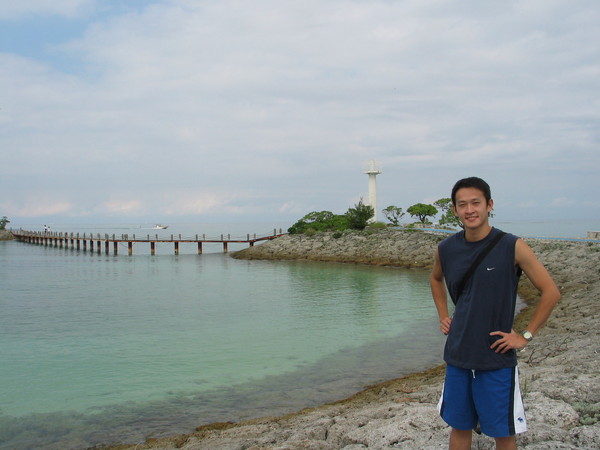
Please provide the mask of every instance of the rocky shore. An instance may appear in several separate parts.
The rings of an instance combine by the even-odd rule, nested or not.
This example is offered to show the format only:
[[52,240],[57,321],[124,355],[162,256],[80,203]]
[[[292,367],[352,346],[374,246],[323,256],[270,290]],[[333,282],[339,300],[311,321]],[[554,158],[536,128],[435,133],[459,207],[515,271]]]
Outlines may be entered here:
[[[564,449],[600,449],[600,333],[598,327],[600,316],[600,243],[547,240],[526,240],[546,266],[561,289],[562,299],[544,329],[519,355],[522,389],[524,395],[529,431],[517,437],[519,448],[531,450]],[[282,417],[270,417],[238,423],[224,423],[201,426],[192,434],[149,440],[145,444],[111,447],[122,449],[251,449],[255,450],[314,449],[447,449],[449,429],[439,417],[436,408],[443,379],[443,365],[427,371],[376,385],[347,399]],[[378,230],[337,234],[328,233],[311,236],[285,236],[239,252],[233,257],[249,259],[298,259],[424,268],[430,268],[435,247],[445,236],[417,232]],[[535,305],[535,290],[525,278],[520,285],[520,295],[531,305]],[[473,448],[494,449],[493,439],[475,434]],[[518,317],[515,328],[522,329],[532,311],[529,307]]]
[[14,237],[10,231],[6,230],[0,230],[0,240],[10,240],[14,239]]

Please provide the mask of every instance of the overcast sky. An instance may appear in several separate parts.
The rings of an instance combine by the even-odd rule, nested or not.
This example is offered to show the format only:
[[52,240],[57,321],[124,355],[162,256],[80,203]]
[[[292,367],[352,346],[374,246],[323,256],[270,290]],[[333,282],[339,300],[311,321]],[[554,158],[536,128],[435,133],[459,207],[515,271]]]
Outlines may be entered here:
[[294,221],[310,211],[328,210],[341,214],[367,194],[366,162],[374,158],[384,170],[378,177],[378,210],[392,204],[405,209],[416,202],[429,203],[448,195],[457,178],[479,175],[491,184],[498,219],[600,219],[600,5],[599,1],[513,0],[500,1],[458,0],[353,1],[345,0],[217,0],[0,0],[0,213],[17,223],[248,221]]

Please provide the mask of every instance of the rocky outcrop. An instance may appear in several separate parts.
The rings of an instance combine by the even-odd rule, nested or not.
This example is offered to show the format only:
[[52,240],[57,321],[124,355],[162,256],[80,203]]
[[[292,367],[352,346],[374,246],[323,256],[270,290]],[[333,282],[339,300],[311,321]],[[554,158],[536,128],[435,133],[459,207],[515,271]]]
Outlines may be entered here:
[[377,229],[364,231],[346,231],[342,233],[319,233],[312,235],[286,235],[259,245],[242,250],[232,255],[234,258],[247,259],[306,260],[340,262],[364,264],[427,268],[432,266],[434,253],[439,242],[447,236],[443,234],[434,234],[420,231]]
[[0,230],[0,240],[10,240],[14,239],[14,237],[10,231],[6,230]]

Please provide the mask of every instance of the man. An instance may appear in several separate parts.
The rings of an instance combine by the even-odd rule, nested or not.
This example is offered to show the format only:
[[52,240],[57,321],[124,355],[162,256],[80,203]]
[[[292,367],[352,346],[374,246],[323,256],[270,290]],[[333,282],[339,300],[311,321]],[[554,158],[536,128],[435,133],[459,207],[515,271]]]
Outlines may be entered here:
[[[472,431],[479,424],[481,432],[496,439],[496,449],[516,449],[516,434],[526,431],[525,415],[519,388],[516,350],[524,348],[545,323],[560,297],[559,291],[549,274],[524,241],[510,234],[504,234],[478,266],[464,285],[462,292],[458,292],[462,279],[474,260],[501,231],[489,225],[489,213],[494,209],[489,185],[479,177],[460,179],[452,189],[452,209],[462,223],[464,230],[449,237],[438,246],[430,279],[432,294],[439,317],[441,331],[448,336],[444,352],[447,367],[443,393],[438,406],[442,417],[451,427],[450,450],[471,449]],[[519,332],[513,330],[517,286],[522,270],[541,294],[540,301],[527,327]],[[451,294],[455,307],[454,315],[450,318],[447,301],[447,291]]]

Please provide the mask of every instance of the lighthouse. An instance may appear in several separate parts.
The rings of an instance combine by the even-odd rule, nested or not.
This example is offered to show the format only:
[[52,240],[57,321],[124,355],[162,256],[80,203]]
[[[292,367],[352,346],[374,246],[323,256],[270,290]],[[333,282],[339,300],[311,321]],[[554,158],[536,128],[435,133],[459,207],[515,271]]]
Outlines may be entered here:
[[369,206],[373,207],[374,215],[372,219],[373,222],[377,222],[378,218],[377,199],[377,195],[376,176],[382,173],[381,168],[377,166],[375,160],[369,160],[369,168],[365,172],[368,176],[368,202]]

